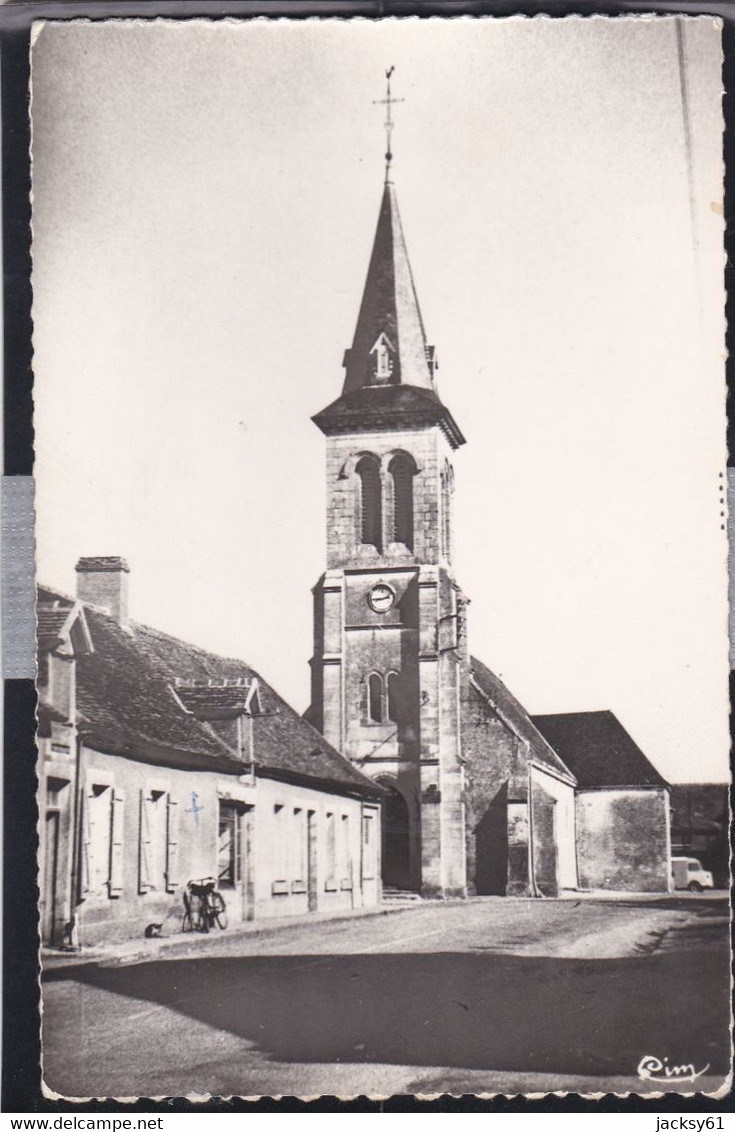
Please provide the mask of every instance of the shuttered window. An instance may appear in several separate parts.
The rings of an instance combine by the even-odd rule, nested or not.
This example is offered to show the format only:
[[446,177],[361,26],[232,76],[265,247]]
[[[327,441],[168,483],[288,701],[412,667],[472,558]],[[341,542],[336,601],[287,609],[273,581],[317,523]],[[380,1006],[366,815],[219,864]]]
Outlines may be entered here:
[[151,858],[152,854],[151,839],[150,796],[148,791],[140,790],[140,831],[139,854],[139,891],[146,894],[152,886],[152,865]]
[[337,857],[336,834],[336,816],[334,812],[326,812],[326,887],[329,889],[336,887]]
[[[111,895],[110,884],[113,856],[113,822],[115,817],[112,788],[109,784],[92,782],[86,787],[82,803],[82,829],[80,895]],[[122,849],[115,854],[119,857]]]
[[142,894],[152,890],[163,891],[168,888],[167,877],[168,855],[168,793],[164,790],[149,787],[140,791],[139,890]]
[[340,827],[339,866],[340,878],[340,887],[344,888],[349,886],[351,882],[352,863],[350,837],[350,820],[349,815],[344,814],[341,816]]
[[169,796],[167,802],[167,828],[166,851],[166,889],[170,892],[175,891],[179,883],[179,817],[178,802]]
[[117,897],[121,895],[124,885],[124,794],[119,788],[115,788],[112,801],[111,843],[109,893],[110,897]]
[[372,815],[363,814],[363,845],[362,862],[363,880],[371,880],[375,879],[376,873],[376,860],[377,852],[374,819]]
[[290,839],[291,856],[290,881],[305,883],[306,873],[307,841],[307,831],[306,812],[301,808],[294,808],[292,819],[292,827]]
[[288,848],[287,841],[288,831],[284,828],[286,813],[282,804],[275,804],[273,810],[273,870],[275,882],[286,882],[288,870],[287,853]]
[[413,486],[413,476],[414,470],[408,458],[399,454],[392,460],[389,469],[393,482],[393,541],[401,543],[409,549],[413,551],[414,539]]
[[85,895],[90,892],[92,884],[92,820],[90,791],[86,790],[82,802],[82,822],[80,883],[81,895]]
[[218,841],[218,864],[217,869],[219,885],[225,887],[235,887],[240,879],[240,818],[239,809],[236,805],[222,801],[219,806]]
[[375,546],[378,550],[382,550],[382,513],[380,472],[377,462],[373,457],[365,456],[359,463],[357,467],[357,473],[360,480],[360,533],[362,543]]

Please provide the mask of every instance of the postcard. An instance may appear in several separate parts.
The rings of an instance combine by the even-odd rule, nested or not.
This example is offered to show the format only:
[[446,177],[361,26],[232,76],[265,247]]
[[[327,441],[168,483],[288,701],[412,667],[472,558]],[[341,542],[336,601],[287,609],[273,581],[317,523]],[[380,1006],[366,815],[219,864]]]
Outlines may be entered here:
[[38,664],[39,879],[45,1091],[60,1098],[599,1093],[724,1095],[730,1078],[728,651],[721,22],[711,16],[607,18],[54,20],[33,25],[31,61],[33,285]]

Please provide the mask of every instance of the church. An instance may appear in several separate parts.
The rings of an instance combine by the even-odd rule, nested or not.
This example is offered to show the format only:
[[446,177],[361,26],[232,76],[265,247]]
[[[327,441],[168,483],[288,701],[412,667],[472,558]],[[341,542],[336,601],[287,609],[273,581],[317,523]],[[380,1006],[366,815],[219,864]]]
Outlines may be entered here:
[[340,396],[312,418],[326,438],[327,545],[325,570],[314,588],[314,641],[310,721],[339,752],[384,788],[382,863],[383,886],[431,897],[458,897],[474,894],[555,896],[569,889],[667,891],[670,887],[669,788],[611,711],[585,712],[533,719],[493,672],[468,652],[468,602],[455,573],[452,532],[453,455],[465,442],[461,428],[437,392],[435,348],[427,340],[399,214],[390,155],[390,92],[388,88],[386,173],[373,247],[352,345],[344,352],[344,380]]

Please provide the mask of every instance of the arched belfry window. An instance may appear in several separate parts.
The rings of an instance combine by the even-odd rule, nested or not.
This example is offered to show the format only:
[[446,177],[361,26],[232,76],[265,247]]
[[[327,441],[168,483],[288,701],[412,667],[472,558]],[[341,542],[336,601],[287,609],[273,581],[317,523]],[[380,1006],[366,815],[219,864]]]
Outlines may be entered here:
[[383,722],[383,684],[382,677],[376,673],[372,673],[368,679],[368,710],[370,721],[379,723]]
[[393,482],[393,537],[392,541],[404,544],[409,550],[413,550],[414,539],[413,477],[415,469],[413,463],[407,455],[399,454],[392,459],[389,469]]
[[377,460],[370,456],[364,456],[359,462],[356,469],[360,482],[360,534],[362,543],[375,546],[380,552],[382,548],[382,511],[380,470]]

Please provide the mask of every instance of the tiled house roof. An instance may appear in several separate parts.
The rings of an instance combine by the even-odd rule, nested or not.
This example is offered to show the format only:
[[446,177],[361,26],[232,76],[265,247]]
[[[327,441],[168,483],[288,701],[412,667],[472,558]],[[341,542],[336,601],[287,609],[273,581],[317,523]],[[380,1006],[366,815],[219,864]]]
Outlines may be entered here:
[[77,698],[80,730],[90,745],[105,751],[199,767],[210,765],[235,773],[242,764],[238,756],[236,723],[231,719],[204,721],[185,711],[172,689],[178,679],[186,684],[258,680],[261,715],[252,716],[254,758],[258,775],[311,780],[352,792],[378,797],[383,790],[360,773],[244,662],[219,656],[134,621],[125,630],[110,616],[91,606],[84,607],[95,652],[77,659]]
[[520,737],[528,743],[531,754],[535,760],[573,783],[575,779],[575,772],[559,756],[536,726],[524,708],[503,683],[488,667],[474,657],[470,657],[471,684],[469,694],[486,698],[513,728]]
[[598,711],[534,716],[532,721],[577,777],[579,788],[639,786],[667,786],[668,784],[640,749],[612,712],[606,710]]

